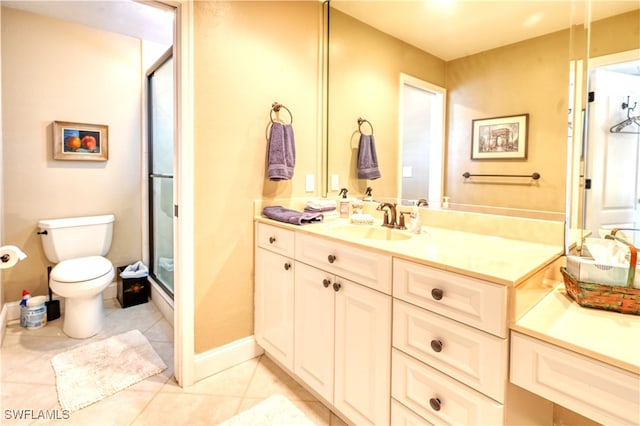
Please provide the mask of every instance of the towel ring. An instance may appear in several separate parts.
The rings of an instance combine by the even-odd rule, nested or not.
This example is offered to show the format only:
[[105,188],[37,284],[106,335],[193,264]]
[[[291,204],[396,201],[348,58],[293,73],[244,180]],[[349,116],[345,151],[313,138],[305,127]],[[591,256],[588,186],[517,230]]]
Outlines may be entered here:
[[270,119],[273,124],[274,122],[274,118],[273,113],[276,112],[276,113],[280,112],[280,109],[283,108],[287,111],[290,117],[290,123],[288,124],[292,124],[293,120],[292,114],[290,110],[285,106],[277,102],[274,102],[270,111]]
[[372,124],[367,120],[362,118],[358,118],[357,123],[358,121],[358,130],[362,135],[363,133],[361,127],[364,123],[367,123],[369,126],[371,130],[371,133],[369,134],[373,135],[374,131],[373,130]]

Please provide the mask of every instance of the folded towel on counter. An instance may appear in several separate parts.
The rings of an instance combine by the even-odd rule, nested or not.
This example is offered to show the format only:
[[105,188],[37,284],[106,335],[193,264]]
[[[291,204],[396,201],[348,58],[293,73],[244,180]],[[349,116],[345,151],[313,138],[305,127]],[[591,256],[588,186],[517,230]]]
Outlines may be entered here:
[[336,200],[328,199],[311,199],[313,200],[308,200],[306,203],[306,208],[317,209],[332,208],[336,209]]
[[273,122],[270,129],[268,153],[268,176],[271,181],[288,180],[292,178],[295,164],[295,144],[293,130],[291,125]]
[[358,147],[357,170],[359,179],[369,179],[373,180],[382,177],[378,167],[378,162],[376,153],[374,135],[369,135],[361,134]]
[[308,206],[304,208],[305,213],[306,212],[327,212],[334,211],[336,210],[336,206],[330,207],[315,208],[311,207]]
[[285,208],[281,206],[271,206],[263,208],[263,214],[268,218],[287,223],[299,225],[307,224],[311,223],[322,222],[324,214],[320,213],[302,212]]

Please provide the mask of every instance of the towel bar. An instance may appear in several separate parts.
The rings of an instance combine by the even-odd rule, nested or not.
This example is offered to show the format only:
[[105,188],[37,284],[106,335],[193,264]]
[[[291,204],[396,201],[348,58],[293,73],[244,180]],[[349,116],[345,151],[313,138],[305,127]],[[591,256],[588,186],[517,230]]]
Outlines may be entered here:
[[274,120],[273,114],[274,112],[279,113],[281,108],[284,108],[288,113],[290,117],[290,121],[289,124],[292,124],[293,120],[293,117],[291,111],[285,106],[277,102],[274,102],[270,111],[270,119],[273,124]]
[[521,175],[499,174],[470,174],[469,172],[465,172],[462,176],[466,179],[473,177],[517,177],[530,178],[534,180],[537,180],[541,178],[541,176],[539,173],[535,172],[529,175]]
[[367,120],[362,118],[358,118],[357,123],[358,121],[358,129],[359,133],[363,133],[361,128],[362,124],[367,123],[369,126],[371,130],[371,133],[369,134],[373,135],[373,128],[371,123]]

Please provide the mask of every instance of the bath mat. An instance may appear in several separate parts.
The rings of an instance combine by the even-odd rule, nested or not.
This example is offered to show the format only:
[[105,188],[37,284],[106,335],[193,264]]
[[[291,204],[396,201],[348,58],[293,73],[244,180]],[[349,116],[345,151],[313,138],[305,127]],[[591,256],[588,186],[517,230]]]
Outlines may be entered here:
[[285,397],[281,395],[273,395],[247,410],[242,412],[228,420],[218,426],[280,426],[284,425],[289,426],[315,426],[315,423],[308,418],[290,401]]
[[144,335],[137,329],[102,340],[73,348],[65,352],[55,355],[51,361],[56,377],[56,385],[61,408],[72,411],[85,407],[149,377],[159,373],[168,368],[152,347]]

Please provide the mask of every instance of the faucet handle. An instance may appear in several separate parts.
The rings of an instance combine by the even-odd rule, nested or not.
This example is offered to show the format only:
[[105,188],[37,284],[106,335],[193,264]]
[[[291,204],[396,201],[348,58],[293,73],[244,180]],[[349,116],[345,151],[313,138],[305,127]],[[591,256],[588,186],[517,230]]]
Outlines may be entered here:
[[407,228],[405,224],[405,215],[407,214],[411,214],[411,212],[409,211],[403,211],[405,212],[400,212],[399,223],[397,227],[397,229],[401,229],[402,230],[407,229]]

